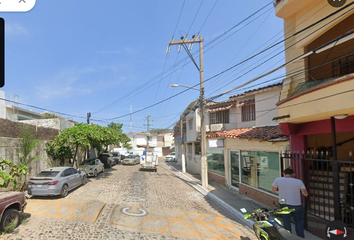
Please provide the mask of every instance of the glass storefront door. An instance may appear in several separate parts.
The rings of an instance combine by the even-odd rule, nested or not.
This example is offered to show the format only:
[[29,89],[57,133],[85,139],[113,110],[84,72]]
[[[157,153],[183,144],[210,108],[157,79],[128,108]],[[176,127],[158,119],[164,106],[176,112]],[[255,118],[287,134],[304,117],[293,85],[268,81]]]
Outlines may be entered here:
[[239,169],[240,165],[239,162],[240,156],[240,152],[238,151],[230,151],[230,171],[231,181],[231,185],[238,188],[239,187],[240,173]]

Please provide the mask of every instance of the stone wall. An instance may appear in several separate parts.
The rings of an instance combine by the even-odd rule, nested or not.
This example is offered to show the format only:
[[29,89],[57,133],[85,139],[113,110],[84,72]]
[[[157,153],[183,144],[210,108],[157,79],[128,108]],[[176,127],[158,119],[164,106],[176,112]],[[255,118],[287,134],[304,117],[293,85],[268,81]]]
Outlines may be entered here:
[[[19,135],[19,131],[21,127],[24,123],[1,118],[0,119],[0,137],[16,138],[20,137]],[[55,136],[59,134],[59,129],[50,128],[46,127],[42,127],[33,125],[30,125],[36,133],[36,138],[38,139],[49,140],[53,140]]]

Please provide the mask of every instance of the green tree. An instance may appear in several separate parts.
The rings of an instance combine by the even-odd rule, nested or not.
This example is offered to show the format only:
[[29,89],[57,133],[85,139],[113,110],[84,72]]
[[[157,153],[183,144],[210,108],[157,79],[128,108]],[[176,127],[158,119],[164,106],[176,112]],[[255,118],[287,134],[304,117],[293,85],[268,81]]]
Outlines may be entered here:
[[[15,149],[19,153],[20,164],[24,164],[28,169],[29,164],[33,161],[43,161],[47,162],[51,167],[51,162],[36,155],[31,157],[29,156],[32,151],[40,144],[41,144],[41,141],[36,139],[35,132],[35,131],[30,125],[24,124],[20,128],[19,132],[20,140],[20,147]],[[27,178],[27,173],[26,171],[25,178],[25,179],[23,187],[25,186]],[[21,182],[22,175],[20,175],[19,178],[19,182]]]
[[114,129],[97,125],[90,125],[83,123],[77,123],[74,127],[66,129],[59,135],[57,135],[53,141],[49,144],[47,144],[47,153],[55,159],[61,158],[66,159],[73,159],[73,166],[77,166],[76,160],[78,155],[79,151],[87,151],[91,147],[96,148],[100,152],[102,152],[102,148],[111,144],[124,144],[130,140],[127,135],[118,131]]
[[115,129],[117,131],[122,133],[123,131],[122,126],[123,128],[123,124],[121,123],[116,123],[112,122],[107,125],[108,128]]

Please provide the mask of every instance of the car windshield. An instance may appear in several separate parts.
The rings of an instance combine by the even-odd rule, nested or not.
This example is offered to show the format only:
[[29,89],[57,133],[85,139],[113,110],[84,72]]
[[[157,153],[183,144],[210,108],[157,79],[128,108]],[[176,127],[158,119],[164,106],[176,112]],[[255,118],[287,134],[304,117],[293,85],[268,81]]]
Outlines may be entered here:
[[175,153],[170,153],[170,155],[175,155]]
[[54,177],[58,175],[59,171],[43,171],[38,174],[37,175],[36,177]]
[[94,159],[92,160],[85,160],[80,164],[83,165],[95,165],[95,160]]
[[130,155],[125,158],[136,158],[136,155]]

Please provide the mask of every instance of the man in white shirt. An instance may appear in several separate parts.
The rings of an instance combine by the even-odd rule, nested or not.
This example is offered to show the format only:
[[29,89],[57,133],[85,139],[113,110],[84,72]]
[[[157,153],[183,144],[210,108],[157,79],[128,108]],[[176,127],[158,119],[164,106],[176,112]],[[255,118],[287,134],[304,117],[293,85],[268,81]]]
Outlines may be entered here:
[[301,180],[295,178],[294,170],[288,168],[283,171],[284,177],[279,177],[275,179],[272,185],[272,191],[279,191],[279,199],[285,199],[285,204],[281,204],[281,207],[288,207],[296,210],[290,214],[282,215],[284,228],[291,232],[291,215],[294,219],[295,223],[295,229],[298,236],[304,238],[303,213],[302,205],[301,200],[301,194],[306,197],[309,195],[304,184]]

